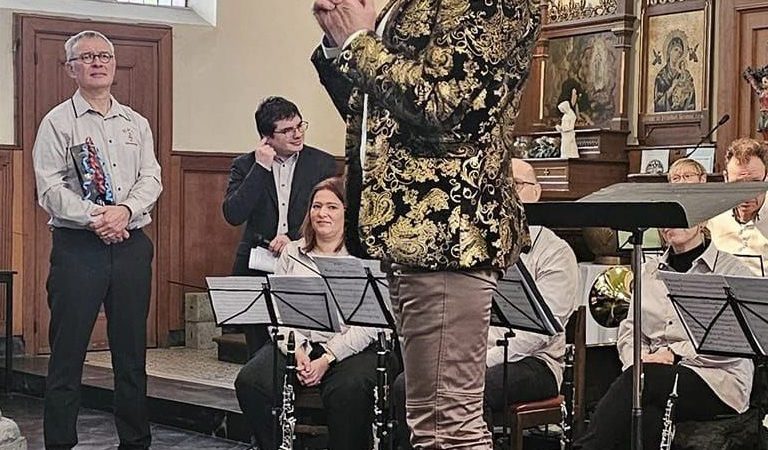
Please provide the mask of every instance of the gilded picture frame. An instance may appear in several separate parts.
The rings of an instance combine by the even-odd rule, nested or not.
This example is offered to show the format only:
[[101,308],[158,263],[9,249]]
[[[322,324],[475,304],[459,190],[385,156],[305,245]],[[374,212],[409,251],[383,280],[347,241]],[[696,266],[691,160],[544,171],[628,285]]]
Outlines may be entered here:
[[637,96],[639,102],[638,139],[642,145],[655,145],[696,144],[707,132],[710,123],[712,24],[712,8],[709,0],[644,0],[644,19],[642,23],[642,37],[640,91]]

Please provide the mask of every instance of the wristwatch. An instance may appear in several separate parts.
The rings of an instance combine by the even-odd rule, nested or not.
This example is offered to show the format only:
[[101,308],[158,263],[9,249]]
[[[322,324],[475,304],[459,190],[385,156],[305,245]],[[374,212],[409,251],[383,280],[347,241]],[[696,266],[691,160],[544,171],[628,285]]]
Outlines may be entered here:
[[336,357],[329,351],[327,351],[321,356],[328,362],[329,366],[330,366],[336,361]]

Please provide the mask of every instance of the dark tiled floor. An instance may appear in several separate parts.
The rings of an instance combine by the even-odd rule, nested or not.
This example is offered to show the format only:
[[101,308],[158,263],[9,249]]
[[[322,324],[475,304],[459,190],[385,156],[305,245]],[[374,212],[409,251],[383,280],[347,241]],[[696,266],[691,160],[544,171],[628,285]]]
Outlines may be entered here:
[[[42,418],[43,404],[42,399],[16,394],[0,394],[0,409],[3,415],[15,420],[27,440],[29,450],[39,450],[44,448],[43,443]],[[153,440],[152,449],[159,450],[179,450],[183,449],[218,450],[244,450],[248,448],[246,444],[211,437],[166,426],[152,424],[152,432]],[[112,416],[106,413],[90,409],[81,409],[78,421],[79,443],[76,449],[93,450],[115,449],[119,443]]]

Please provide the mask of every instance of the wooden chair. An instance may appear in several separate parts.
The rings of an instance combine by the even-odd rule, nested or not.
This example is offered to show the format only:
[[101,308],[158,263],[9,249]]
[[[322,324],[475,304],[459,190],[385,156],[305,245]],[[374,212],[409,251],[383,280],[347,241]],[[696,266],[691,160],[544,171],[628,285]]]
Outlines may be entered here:
[[[510,429],[508,438],[511,445],[511,450],[523,450],[523,430],[529,428],[545,425],[560,424],[563,420],[563,408],[564,394],[558,396],[539,401],[516,403],[509,406],[506,411],[509,417]],[[566,342],[574,344],[574,362],[573,371],[574,381],[573,421],[569,426],[573,427],[573,434],[574,438],[580,434],[583,428],[585,410],[584,397],[585,390],[584,379],[586,350],[585,345],[585,335],[586,311],[584,306],[580,306],[572,315],[566,327]]]
[[298,450],[327,448],[328,429],[325,420],[325,412],[322,401],[319,387],[300,387],[296,392],[295,407],[297,422],[295,428],[296,442],[294,447]]

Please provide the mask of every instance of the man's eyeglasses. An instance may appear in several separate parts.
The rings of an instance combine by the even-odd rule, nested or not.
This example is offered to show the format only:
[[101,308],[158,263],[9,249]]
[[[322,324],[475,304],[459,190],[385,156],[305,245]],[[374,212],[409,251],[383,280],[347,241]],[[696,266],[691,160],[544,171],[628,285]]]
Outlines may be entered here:
[[298,133],[305,133],[309,126],[309,124],[307,121],[301,121],[297,126],[285,128],[280,130],[276,130],[272,133],[277,134],[288,134],[290,133],[294,135]]
[[112,53],[104,51],[104,52],[95,53],[89,52],[84,53],[72,58],[68,59],[67,62],[78,60],[85,64],[91,64],[97,59],[102,63],[106,64],[110,62],[114,57]]
[[669,178],[670,182],[675,183],[682,182],[686,182],[690,181],[697,180],[703,175],[699,173],[686,172],[688,173],[678,173],[672,174]]

